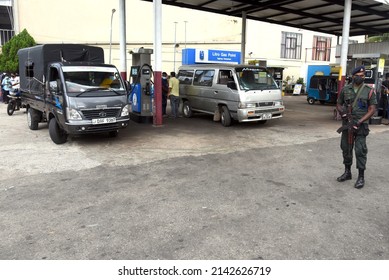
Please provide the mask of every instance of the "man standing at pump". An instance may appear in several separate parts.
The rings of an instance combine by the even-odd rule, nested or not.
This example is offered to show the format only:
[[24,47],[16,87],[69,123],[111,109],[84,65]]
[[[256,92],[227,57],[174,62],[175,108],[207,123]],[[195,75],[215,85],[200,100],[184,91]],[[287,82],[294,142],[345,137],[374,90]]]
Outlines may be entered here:
[[164,72],[162,74],[162,115],[165,116],[167,115],[166,111],[167,105],[167,98],[169,90],[169,83],[168,79],[167,74],[168,73]]
[[179,116],[179,111],[178,113],[179,105],[179,101],[180,103],[179,96],[179,80],[174,76],[176,76],[174,71],[170,73],[169,86],[169,90],[168,97],[170,98],[171,108],[171,113],[173,118],[178,118]]
[[[342,117],[343,125],[338,131],[342,130],[341,141],[341,148],[343,156],[343,162],[345,166],[345,171],[341,176],[337,178],[337,182],[343,182],[352,179],[351,168],[353,160],[353,149],[355,145],[356,166],[359,172],[357,180],[354,187],[358,189],[363,188],[365,183],[364,176],[366,165],[368,149],[366,143],[366,136],[369,134],[368,121],[373,115],[375,113],[377,101],[374,89],[364,84],[365,72],[365,66],[359,66],[352,71],[352,82],[343,88],[338,98],[336,107]],[[350,138],[348,137],[351,132]]]

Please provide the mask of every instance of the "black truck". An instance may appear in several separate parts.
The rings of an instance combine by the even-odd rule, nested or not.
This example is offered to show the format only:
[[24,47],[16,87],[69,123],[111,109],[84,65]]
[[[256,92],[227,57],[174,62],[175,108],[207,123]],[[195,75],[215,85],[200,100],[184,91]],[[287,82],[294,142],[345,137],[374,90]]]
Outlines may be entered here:
[[119,129],[127,127],[129,122],[129,109],[126,86],[115,66],[104,63],[104,57],[103,48],[77,44],[45,44],[18,50],[20,81],[20,87],[22,95],[22,102],[26,105],[28,125],[31,130],[37,130],[40,122],[47,122],[49,126],[49,133],[53,142],[57,144],[65,144],[68,135],[108,132],[110,136],[117,136]]

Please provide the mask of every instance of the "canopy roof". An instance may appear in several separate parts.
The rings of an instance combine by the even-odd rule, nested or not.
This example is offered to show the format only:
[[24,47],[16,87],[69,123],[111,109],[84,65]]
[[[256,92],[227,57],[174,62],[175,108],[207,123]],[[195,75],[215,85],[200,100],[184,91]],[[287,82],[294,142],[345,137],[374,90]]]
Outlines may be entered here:
[[[342,36],[344,4],[344,0],[280,0],[276,1],[270,0],[236,0],[232,1],[226,0],[162,0],[163,4],[221,14],[238,17],[242,17],[242,12],[246,12],[247,19],[271,23],[340,36]],[[352,0],[352,7],[350,29],[350,36],[367,35],[377,35],[389,32],[389,5],[372,0]],[[151,2],[153,0],[143,0]]]

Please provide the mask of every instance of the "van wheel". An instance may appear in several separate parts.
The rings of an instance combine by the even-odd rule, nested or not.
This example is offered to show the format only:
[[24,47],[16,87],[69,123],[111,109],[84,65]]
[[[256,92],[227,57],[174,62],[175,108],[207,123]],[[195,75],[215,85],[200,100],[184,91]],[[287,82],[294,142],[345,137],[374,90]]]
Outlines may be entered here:
[[221,113],[221,124],[226,127],[230,126],[231,124],[231,116],[229,111],[227,107],[226,106],[222,106]]
[[67,140],[67,136],[68,136],[65,131],[60,128],[55,118],[51,118],[49,122],[49,133],[50,137],[55,144],[62,144],[66,142]]
[[32,130],[37,130],[38,128],[39,120],[39,116],[38,112],[34,109],[32,108],[28,108],[27,113],[27,119],[28,127]]
[[183,104],[183,115],[187,118],[191,118],[193,116],[193,112],[191,107],[189,101],[185,101]]
[[307,100],[310,105],[313,105],[315,102],[316,101],[312,98],[308,98],[308,100]]

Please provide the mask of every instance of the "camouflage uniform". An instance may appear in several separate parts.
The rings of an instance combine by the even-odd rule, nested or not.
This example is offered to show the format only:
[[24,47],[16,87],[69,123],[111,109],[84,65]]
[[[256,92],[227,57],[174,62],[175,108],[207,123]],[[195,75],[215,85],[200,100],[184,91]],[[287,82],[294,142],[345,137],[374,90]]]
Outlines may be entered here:
[[[373,89],[369,86],[362,84],[358,91],[360,91],[358,99],[352,109],[352,118],[355,124],[366,114],[370,105],[376,105],[377,103],[376,95]],[[366,165],[368,149],[366,143],[366,136],[369,134],[368,121],[363,122],[355,133],[355,148],[356,164],[358,169],[364,170],[366,169]],[[341,147],[343,154],[343,162],[345,166],[352,166],[353,156],[352,151],[354,147],[349,147],[348,140],[348,129],[342,131],[341,142]],[[351,83],[343,88],[338,98],[337,103],[345,106],[349,104],[353,105],[354,101],[358,94],[354,89],[353,84]],[[343,120],[343,125],[347,125],[348,119]]]

